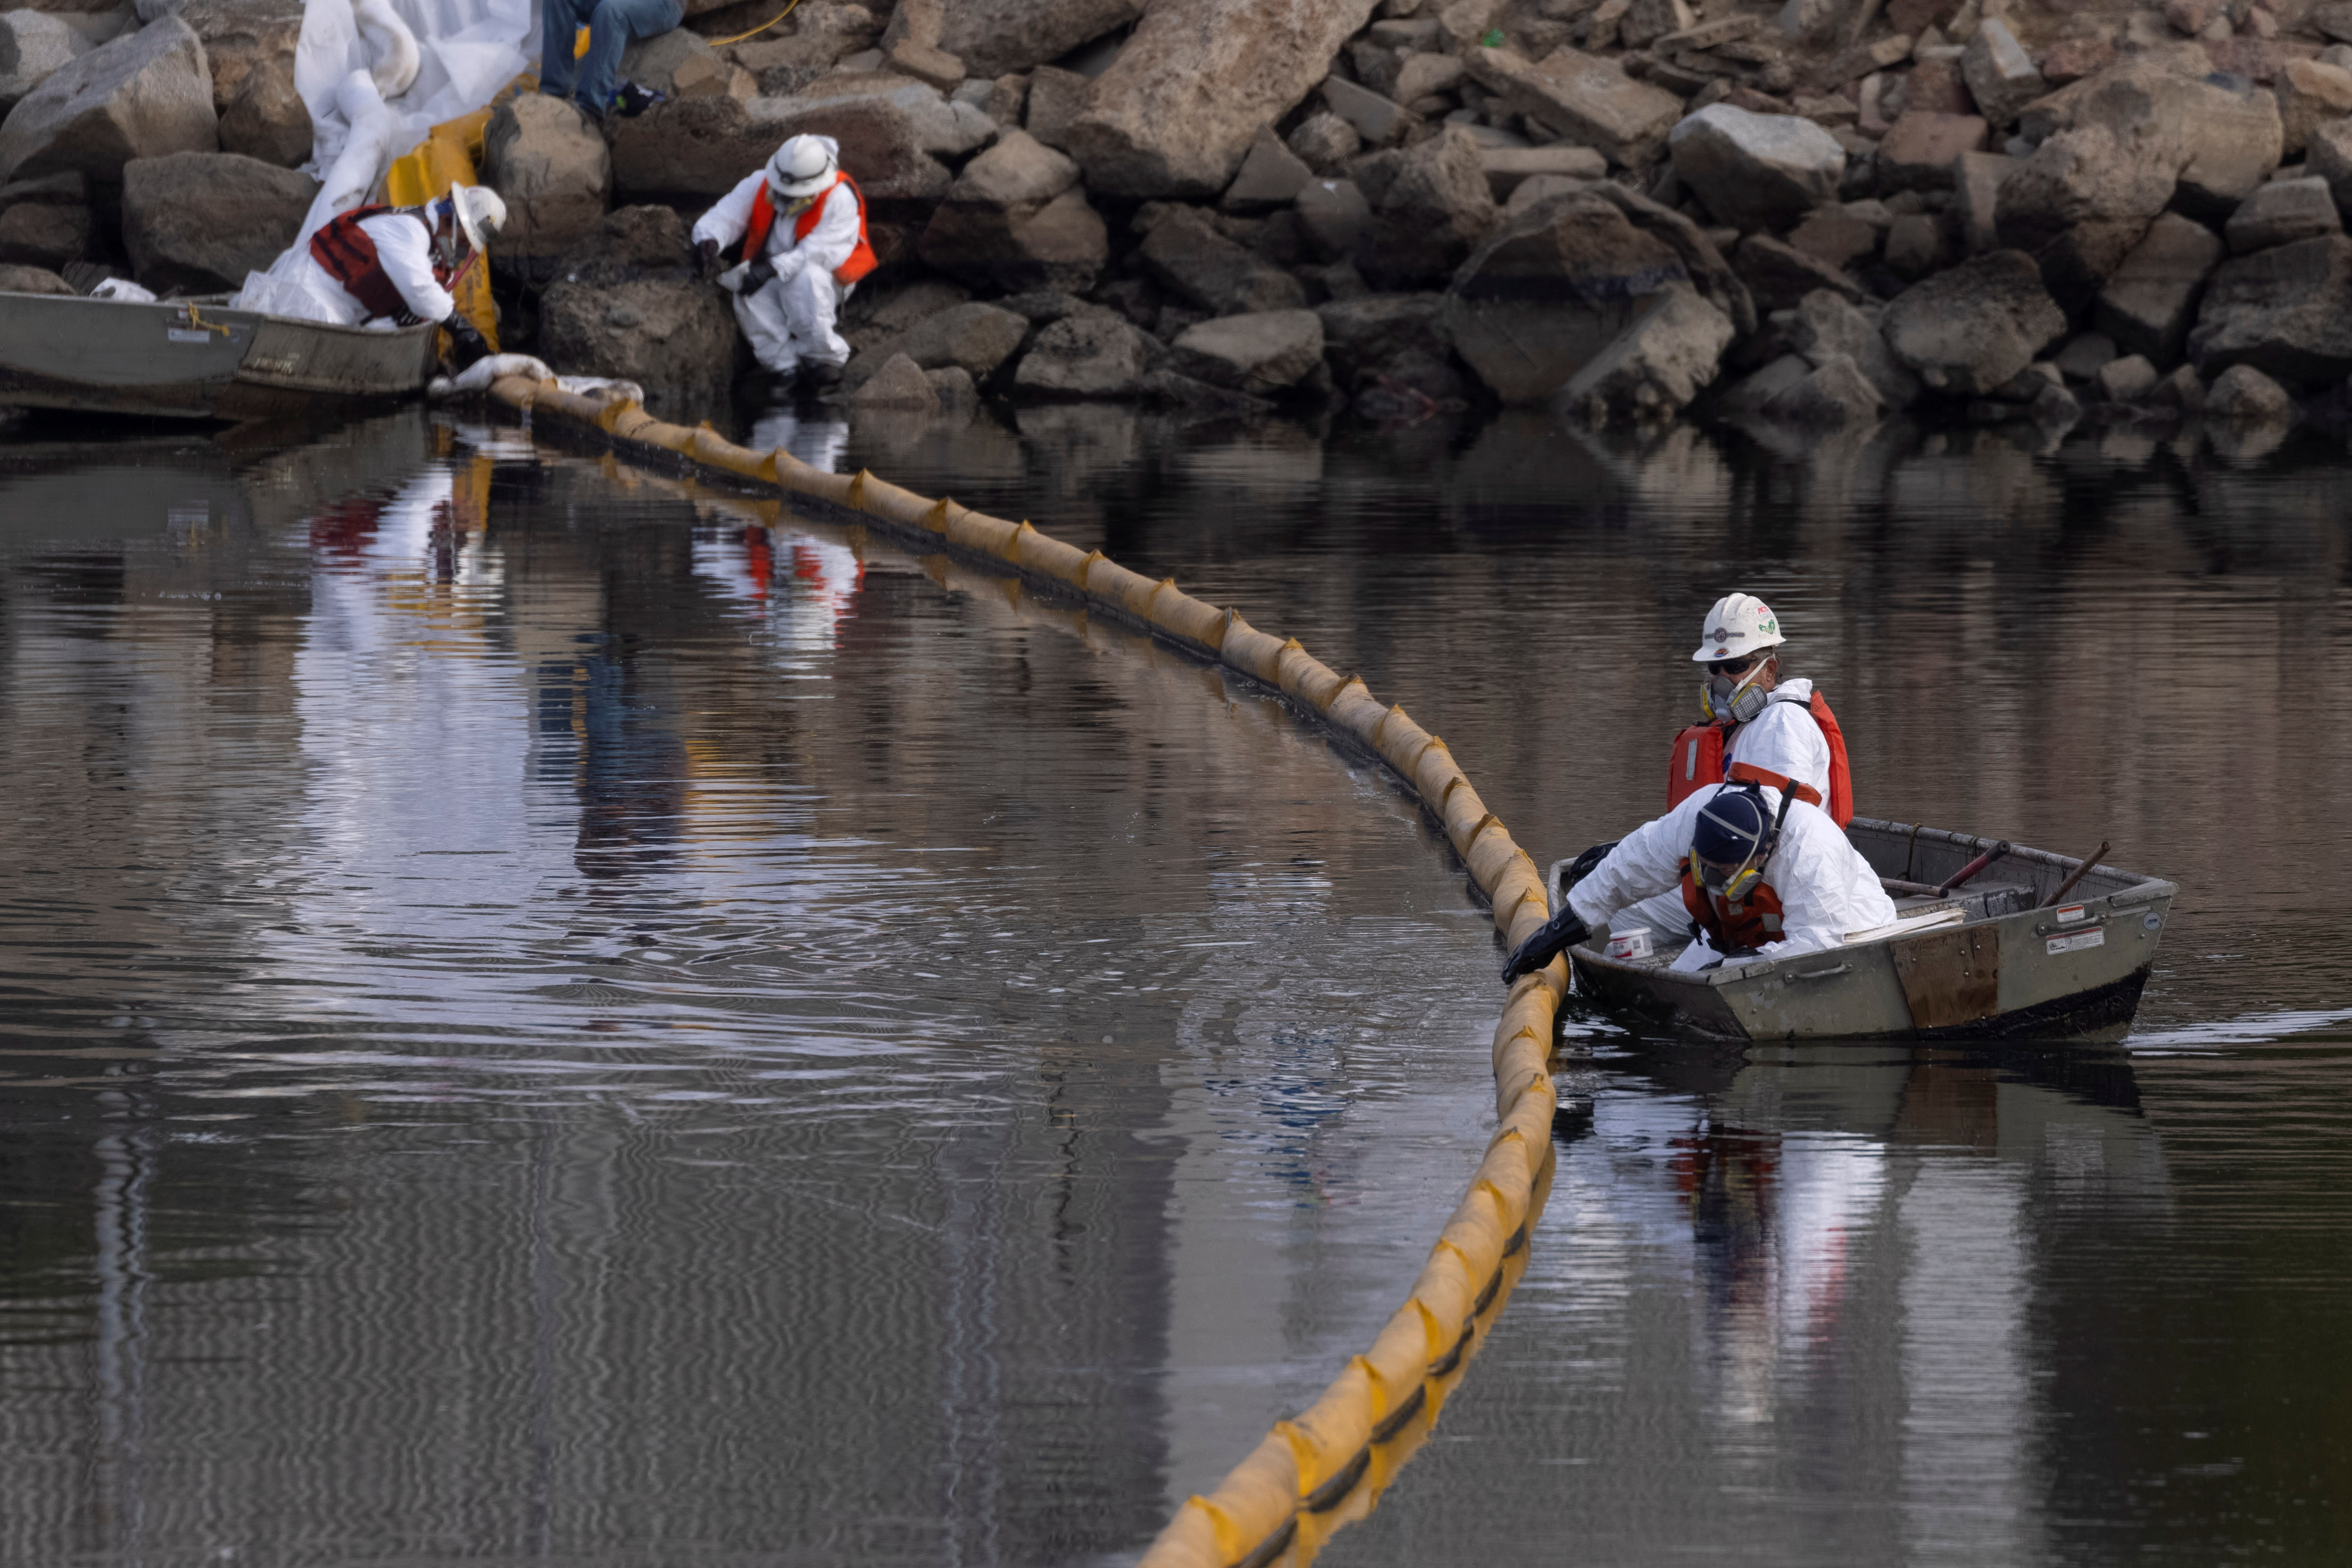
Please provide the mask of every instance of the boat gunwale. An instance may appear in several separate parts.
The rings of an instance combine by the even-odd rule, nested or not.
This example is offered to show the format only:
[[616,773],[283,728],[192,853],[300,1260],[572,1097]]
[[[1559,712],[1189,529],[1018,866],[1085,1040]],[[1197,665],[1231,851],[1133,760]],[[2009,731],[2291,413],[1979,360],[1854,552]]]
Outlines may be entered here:
[[418,336],[435,330],[436,324],[422,321],[382,330],[249,310],[226,303],[233,296],[226,294],[181,296],[146,300],[108,299],[79,294],[57,294],[0,289],[0,300],[32,300],[46,304],[110,307],[135,310],[170,310],[194,306],[209,315],[218,311],[225,324],[263,324],[314,330],[323,335],[375,341],[392,341]]

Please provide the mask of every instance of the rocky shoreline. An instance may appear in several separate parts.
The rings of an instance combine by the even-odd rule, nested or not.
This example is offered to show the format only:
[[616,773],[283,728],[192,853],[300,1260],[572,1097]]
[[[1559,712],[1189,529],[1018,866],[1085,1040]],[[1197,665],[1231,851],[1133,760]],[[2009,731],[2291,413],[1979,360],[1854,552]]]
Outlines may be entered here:
[[[1480,405],[1539,405],[1591,426],[1653,425],[1689,414],[1809,431],[1867,427],[1894,416],[2063,429],[2084,419],[2278,421],[2336,395],[2352,371],[2352,4],[2194,0],[2110,12],[1997,0],[898,0],[895,7],[804,0],[782,25],[719,47],[772,13],[688,0],[686,27],[632,46],[623,73],[667,100],[600,131],[567,104],[525,96],[497,110],[481,167],[515,215],[494,256],[507,340],[566,371],[632,378],[683,408],[719,400],[746,361],[725,297],[687,269],[687,222],[793,132],[831,134],[870,198],[879,270],[845,308],[853,401],[916,410],[980,398],[1129,400],[1218,409],[1347,407],[1382,421]],[[289,242],[310,197],[308,121],[291,82],[300,0],[151,0],[103,11],[52,0],[0,18],[0,288],[50,288],[66,264],[98,260],[161,290],[231,288]]]

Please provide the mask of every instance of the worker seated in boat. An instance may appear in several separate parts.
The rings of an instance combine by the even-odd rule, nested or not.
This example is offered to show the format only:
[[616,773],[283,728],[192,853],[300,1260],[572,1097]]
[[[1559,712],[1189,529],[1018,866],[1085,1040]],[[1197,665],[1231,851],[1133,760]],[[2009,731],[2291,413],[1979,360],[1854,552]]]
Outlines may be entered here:
[[[1691,658],[1706,669],[1699,694],[1703,720],[1675,735],[1671,752],[1666,804],[1670,809],[1707,786],[1725,782],[1751,782],[1780,789],[1794,785],[1799,801],[1824,809],[1840,828],[1853,819],[1852,788],[1843,737],[1828,704],[1808,679],[1783,679],[1779,648],[1787,641],[1776,614],[1758,597],[1736,591],[1717,601],[1702,623],[1702,641]],[[1625,923],[1658,931],[1679,929],[1685,919],[1677,896],[1668,891],[1628,914]]]
[[306,258],[295,279],[314,308],[312,319],[354,326],[376,321],[436,322],[452,337],[454,366],[461,371],[489,353],[484,335],[460,313],[449,289],[469,260],[481,256],[507,219],[505,205],[488,187],[453,184],[446,195],[417,207],[364,205],[344,213],[325,223],[311,236]]
[[1885,925],[1895,918],[1895,907],[1873,868],[1826,812],[1777,788],[1745,782],[1708,786],[1623,838],[1569,889],[1559,913],[1510,954],[1503,973],[1507,982],[1531,972],[1604,926],[1617,934],[1621,920],[1640,906],[1654,910],[1661,895],[1675,893],[1692,941],[1671,967],[1681,972],[1707,968],[1731,955],[1748,953],[1773,959],[1842,945],[1847,933]]
[[1773,610],[1751,595],[1735,592],[1716,602],[1703,624],[1703,639],[1691,658],[1706,671],[1699,697],[1704,721],[1677,733],[1671,754],[1667,804],[1671,808],[1699,789],[1721,782],[1754,782],[1782,789],[1793,782],[1799,801],[1823,809],[1841,829],[1851,822],[1853,811],[1850,770],[1843,733],[1825,700],[1808,679],[1783,679],[1778,649],[1786,640]]
[[[700,271],[732,294],[734,313],[759,363],[784,387],[797,381],[809,391],[823,391],[838,384],[851,348],[834,328],[837,315],[851,289],[877,264],[868,241],[865,200],[855,181],[839,167],[839,146],[832,137],[803,133],[783,141],[763,169],[747,176],[702,216],[691,233]],[[720,272],[720,254],[741,242],[739,264]]]

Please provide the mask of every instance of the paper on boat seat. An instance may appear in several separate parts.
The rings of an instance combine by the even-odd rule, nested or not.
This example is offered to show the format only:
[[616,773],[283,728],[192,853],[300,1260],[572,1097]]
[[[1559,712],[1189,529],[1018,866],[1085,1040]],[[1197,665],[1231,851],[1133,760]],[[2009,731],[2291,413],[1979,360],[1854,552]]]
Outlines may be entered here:
[[1845,933],[1843,941],[1847,946],[1964,922],[1966,911],[1957,905],[1925,911],[1862,931]]

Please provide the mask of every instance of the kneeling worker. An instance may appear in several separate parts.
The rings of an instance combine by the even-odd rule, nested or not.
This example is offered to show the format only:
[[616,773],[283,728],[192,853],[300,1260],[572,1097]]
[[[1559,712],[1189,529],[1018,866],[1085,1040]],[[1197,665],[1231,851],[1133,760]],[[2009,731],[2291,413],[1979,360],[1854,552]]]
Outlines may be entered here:
[[457,369],[465,369],[489,353],[484,335],[460,314],[448,288],[470,258],[486,255],[488,244],[506,223],[504,201],[488,187],[454,184],[446,195],[418,207],[361,206],[322,224],[310,238],[308,257],[297,280],[318,309],[318,319],[352,326],[380,319],[434,321],[451,335]]
[[837,384],[851,350],[835,330],[835,316],[852,287],[877,264],[867,239],[865,201],[854,180],[838,168],[839,148],[833,138],[805,133],[784,141],[763,169],[746,177],[702,216],[691,233],[703,276],[718,273],[720,252],[741,240],[741,261],[717,279],[734,296],[733,311],[762,368],[784,381],[803,373],[813,389]]
[[1677,889],[1695,938],[1672,968],[1702,969],[1736,952],[1772,958],[1841,946],[1847,934],[1890,923],[1896,912],[1876,873],[1824,811],[1761,784],[1731,784],[1709,786],[1625,837],[1566,893],[1565,908],[1511,954],[1503,973],[1506,983],[1533,971],[1641,901]]

